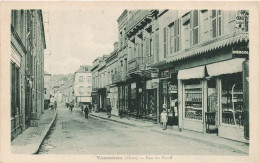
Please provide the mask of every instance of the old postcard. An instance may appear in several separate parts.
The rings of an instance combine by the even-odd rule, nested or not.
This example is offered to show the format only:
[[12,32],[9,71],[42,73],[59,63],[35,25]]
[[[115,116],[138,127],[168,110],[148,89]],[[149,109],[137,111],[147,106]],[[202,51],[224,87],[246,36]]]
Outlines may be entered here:
[[259,8],[257,2],[169,2],[165,1],[141,2],[92,2],[1,2],[1,7],[1,125],[1,161],[8,162],[141,162],[221,162],[255,162],[259,161],[259,84]]

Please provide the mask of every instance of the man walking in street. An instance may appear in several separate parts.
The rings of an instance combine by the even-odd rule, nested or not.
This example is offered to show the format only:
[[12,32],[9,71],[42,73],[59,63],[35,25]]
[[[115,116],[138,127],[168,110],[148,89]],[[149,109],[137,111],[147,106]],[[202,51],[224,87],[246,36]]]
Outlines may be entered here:
[[85,115],[85,119],[88,119],[88,115],[89,111],[88,109],[89,109],[87,104],[84,104],[83,106]]

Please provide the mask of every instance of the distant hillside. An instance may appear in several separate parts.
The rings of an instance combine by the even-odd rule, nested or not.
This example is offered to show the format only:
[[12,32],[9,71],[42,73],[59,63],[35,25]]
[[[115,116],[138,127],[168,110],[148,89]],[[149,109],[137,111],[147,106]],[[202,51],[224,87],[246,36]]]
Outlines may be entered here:
[[61,92],[63,92],[63,90],[68,88],[72,86],[73,86],[74,74],[69,74],[65,75],[63,74],[60,74],[56,75],[52,75],[50,81],[51,89],[55,88],[55,87]]

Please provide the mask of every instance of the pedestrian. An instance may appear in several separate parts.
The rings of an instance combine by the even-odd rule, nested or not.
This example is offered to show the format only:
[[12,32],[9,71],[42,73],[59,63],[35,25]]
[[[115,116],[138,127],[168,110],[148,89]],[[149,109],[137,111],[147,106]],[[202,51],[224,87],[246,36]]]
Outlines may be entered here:
[[54,102],[55,100],[53,95],[50,100],[50,105],[51,109],[54,109]]
[[70,104],[70,111],[72,112],[74,106],[72,102]]
[[164,110],[163,108],[163,112],[161,114],[161,121],[163,124],[163,130],[166,130],[167,126],[166,126],[168,119],[167,113],[165,108]]
[[91,103],[88,104],[89,106],[88,105],[89,109],[90,114],[92,111],[92,104]]
[[112,109],[110,103],[107,107],[108,117],[109,119],[111,116],[111,111]]
[[54,110],[58,109],[57,108],[57,102],[55,100],[54,105]]
[[88,111],[89,108],[87,104],[84,104],[83,106],[85,115],[85,119],[88,119],[88,117],[89,109]]

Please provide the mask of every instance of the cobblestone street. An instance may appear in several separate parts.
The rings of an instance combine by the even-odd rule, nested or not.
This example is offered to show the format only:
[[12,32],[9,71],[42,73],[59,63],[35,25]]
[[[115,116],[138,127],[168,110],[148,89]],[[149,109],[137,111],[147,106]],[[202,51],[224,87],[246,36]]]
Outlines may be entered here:
[[58,113],[56,121],[39,150],[39,154],[118,154],[127,154],[146,155],[150,154],[159,155],[161,154],[166,155],[235,155],[245,155],[243,153],[222,147],[214,147],[208,144],[197,142],[193,140],[171,135],[166,135],[150,131],[149,128],[139,127],[135,127],[90,117],[89,119],[85,119],[82,112],[76,107],[71,113],[67,108],[58,108]]

